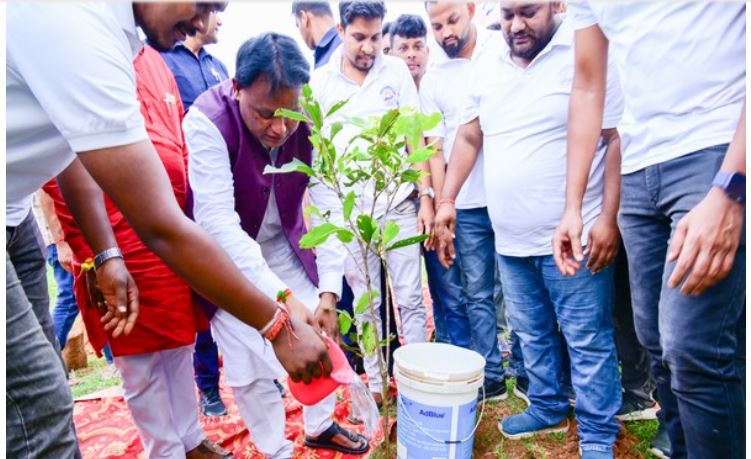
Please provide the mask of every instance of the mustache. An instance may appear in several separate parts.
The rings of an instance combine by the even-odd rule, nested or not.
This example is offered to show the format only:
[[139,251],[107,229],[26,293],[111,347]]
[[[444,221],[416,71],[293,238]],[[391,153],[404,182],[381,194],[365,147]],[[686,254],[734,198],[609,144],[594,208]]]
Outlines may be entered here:
[[445,46],[448,40],[453,40],[458,44],[460,40],[458,36],[452,35],[443,39],[443,43]]

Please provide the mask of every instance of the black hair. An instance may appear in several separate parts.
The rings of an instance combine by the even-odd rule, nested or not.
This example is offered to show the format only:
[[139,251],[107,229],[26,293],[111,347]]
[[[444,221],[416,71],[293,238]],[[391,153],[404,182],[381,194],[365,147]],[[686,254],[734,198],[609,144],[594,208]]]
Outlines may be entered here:
[[356,18],[361,17],[368,19],[374,19],[378,18],[382,20],[385,16],[386,12],[386,8],[384,2],[380,1],[343,1],[339,3],[340,21],[343,28],[345,28],[353,22]]
[[316,2],[308,1],[292,1],[292,15],[298,16],[303,11],[308,12],[316,16],[328,16],[333,18],[333,14],[329,2],[325,1]]
[[237,53],[235,78],[239,88],[246,88],[253,84],[259,76],[266,76],[269,80],[273,94],[277,93],[282,87],[291,88],[299,87],[309,82],[310,74],[310,66],[294,40],[290,37],[273,32],[268,32],[252,38],[243,43]]
[[392,41],[395,36],[399,36],[405,38],[423,38],[427,36],[427,28],[422,18],[416,15],[408,14],[402,14],[394,22],[390,29]]
[[387,22],[383,24],[382,29],[382,36],[384,36],[390,33],[390,30],[393,23],[391,22]]

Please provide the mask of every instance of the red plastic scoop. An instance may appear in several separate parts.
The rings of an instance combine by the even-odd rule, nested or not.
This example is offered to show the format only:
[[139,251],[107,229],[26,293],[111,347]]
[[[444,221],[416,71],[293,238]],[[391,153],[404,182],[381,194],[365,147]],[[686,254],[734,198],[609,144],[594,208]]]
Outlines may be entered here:
[[288,383],[290,391],[297,400],[302,404],[308,406],[315,405],[333,392],[342,384],[350,384],[356,376],[339,345],[328,337],[324,337],[333,369],[329,377],[314,378],[308,385],[301,381],[295,382],[290,379]]

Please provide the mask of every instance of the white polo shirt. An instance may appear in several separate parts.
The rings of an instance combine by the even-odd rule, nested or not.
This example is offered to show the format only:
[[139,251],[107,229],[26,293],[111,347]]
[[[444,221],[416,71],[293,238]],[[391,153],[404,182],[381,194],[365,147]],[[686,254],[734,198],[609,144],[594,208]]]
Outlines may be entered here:
[[[565,203],[566,149],[568,109],[574,70],[573,27],[565,17],[550,42],[525,69],[511,59],[508,47],[497,53],[486,53],[473,66],[468,84],[470,89],[463,123],[468,123],[478,117],[483,134],[485,185],[489,215],[494,229],[496,251],[502,255],[523,257],[548,255],[552,253],[551,238],[563,212]],[[584,197],[582,210],[584,227],[581,243],[586,243],[589,229],[601,212],[605,146],[602,141],[597,150]],[[623,103],[616,72],[610,68],[603,128],[615,128],[620,119]]]
[[[349,141],[361,130],[346,119],[356,117],[367,119],[374,116],[381,116],[392,109],[409,107],[418,110],[420,105],[418,93],[411,75],[404,61],[395,57],[378,54],[372,67],[362,85],[358,85],[343,74],[341,69],[342,47],[340,46],[334,53],[327,64],[315,70],[311,77],[310,86],[325,113],[336,103],[343,100],[349,99],[348,103],[330,118],[330,122],[342,122],[343,128],[334,140],[335,146],[340,153],[346,148]],[[369,213],[372,205],[373,187],[354,189],[358,198],[356,204],[363,213]],[[406,183],[398,191],[394,204],[401,202],[413,191],[414,187]],[[386,207],[385,199],[381,197],[376,204],[375,216],[379,217],[384,214]],[[361,145],[361,150],[365,152],[365,147]]]
[[[425,133],[425,137],[438,137],[443,139],[443,150],[444,160],[449,163],[452,150],[461,119],[468,81],[473,63],[492,48],[498,49],[503,39],[500,33],[488,31],[477,26],[477,43],[470,59],[460,58],[449,58],[440,46],[437,53],[445,57],[430,68],[422,79],[420,86],[421,110],[427,114],[438,112],[442,115],[442,121],[432,130]],[[456,209],[472,209],[486,206],[483,172],[483,153],[481,149],[474,166],[456,198]]]
[[18,1],[7,4],[6,123],[6,177],[7,181],[6,200],[7,226],[17,226],[31,210],[32,196],[42,185],[67,167],[74,160],[74,153],[128,144],[148,139],[136,94],[135,76],[132,61],[141,48],[131,2],[95,3],[72,3]]
[[745,92],[746,57],[746,32],[745,4],[729,2],[631,2],[621,3],[601,2],[593,3],[577,1],[568,4],[576,30],[598,24],[609,41],[610,51],[621,76],[626,107],[621,131],[623,156],[622,172],[626,174],[688,154],[707,147],[731,142],[740,116]]

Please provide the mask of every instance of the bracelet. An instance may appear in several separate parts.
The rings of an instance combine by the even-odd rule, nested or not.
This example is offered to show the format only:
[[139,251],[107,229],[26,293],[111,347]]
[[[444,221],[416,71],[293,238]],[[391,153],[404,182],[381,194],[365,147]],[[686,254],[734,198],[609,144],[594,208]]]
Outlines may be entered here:
[[288,287],[287,289],[278,291],[276,297],[277,304],[278,303],[282,305],[285,305],[288,300],[288,299],[292,297],[292,293],[290,289]]
[[270,341],[274,341],[277,337],[283,328],[288,325],[289,319],[289,314],[285,311],[278,314],[280,315],[275,315],[276,320],[273,323],[270,329],[263,334],[264,338]]
[[100,269],[101,265],[110,259],[115,258],[123,258],[123,254],[118,247],[111,247],[101,252],[94,257],[94,263],[95,269]]
[[443,198],[439,200],[439,206],[444,204],[448,204],[455,205],[455,200],[450,198]]
[[264,337],[277,321],[282,312],[282,308],[277,308],[273,317],[272,318],[264,327],[259,330],[259,333]]

